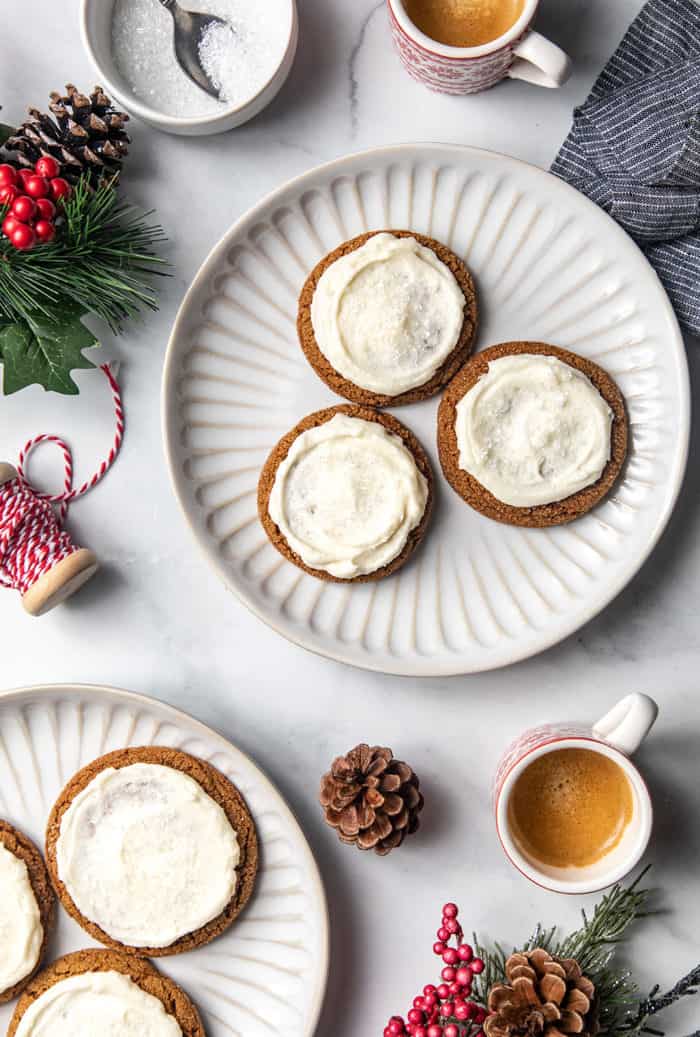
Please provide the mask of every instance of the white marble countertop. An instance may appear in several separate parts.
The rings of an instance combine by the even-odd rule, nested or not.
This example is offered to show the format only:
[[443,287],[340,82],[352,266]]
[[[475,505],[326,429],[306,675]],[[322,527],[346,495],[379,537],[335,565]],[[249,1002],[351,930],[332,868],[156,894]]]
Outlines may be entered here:
[[[665,913],[645,921],[628,953],[643,986],[671,984],[700,958],[698,876],[700,853],[700,711],[697,698],[700,654],[698,470],[692,446],[690,469],[676,515],[652,558],[624,593],[597,619],[553,650],[512,668],[475,677],[416,681],[360,672],[305,653],[262,625],[222,586],[195,549],[171,492],[161,446],[159,408],[161,366],[171,323],[188,284],[208,251],[235,218],[282,181],[337,155],[371,146],[416,139],[466,143],[506,152],[546,167],[567,131],[571,114],[639,7],[639,0],[544,0],[538,26],[573,54],[575,74],[565,89],[550,92],[511,81],[484,95],[460,99],[433,95],[407,78],[392,50],[383,0],[300,0],[301,42],[288,86],[266,112],[242,129],[207,139],[171,138],[133,122],[133,147],[125,183],[134,202],[157,209],[170,237],[175,276],[165,287],[161,310],[117,342],[105,340],[105,356],[120,358],[129,429],[122,455],[103,485],[73,509],[71,525],[75,541],[92,546],[105,561],[103,572],[72,602],[37,622],[24,614],[13,592],[1,595],[3,687],[48,682],[103,682],[158,696],[215,726],[254,757],[277,782],[301,820],[325,878],[332,918],[332,970],[320,1034],[347,1037],[380,1034],[390,1013],[406,1010],[414,993],[438,973],[430,950],[442,902],[459,901],[466,924],[501,940],[525,938],[535,921],[576,923],[579,901],[541,891],[514,873],[499,851],[488,799],[492,770],[504,745],[524,728],[546,720],[594,718],[629,690],[646,689],[660,700],[661,719],[639,756],[658,810],[649,856]],[[421,833],[385,860],[344,847],[324,824],[316,797],[319,777],[334,756],[362,739],[390,745],[413,765],[423,781],[427,804]],[[53,0],[3,0],[1,81],[2,121],[18,120],[27,104],[44,106],[49,91],[71,81],[87,88],[95,79],[79,40],[77,0],[58,9]],[[64,399],[32,388],[0,402],[0,456],[13,462],[26,438],[41,431],[66,433],[74,447],[78,477],[91,472],[110,442],[112,416],[102,379],[90,372],[78,372],[81,397]],[[667,1016],[668,1037],[680,1037],[700,1025],[700,1003],[696,999]],[[58,458],[44,456],[33,471],[42,478],[58,468]],[[700,384],[698,345],[690,344],[691,378]]]

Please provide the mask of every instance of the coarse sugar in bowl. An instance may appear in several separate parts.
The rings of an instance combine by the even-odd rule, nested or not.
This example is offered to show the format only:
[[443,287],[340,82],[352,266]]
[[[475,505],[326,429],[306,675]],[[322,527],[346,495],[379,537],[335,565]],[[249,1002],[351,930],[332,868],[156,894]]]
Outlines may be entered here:
[[82,35],[87,50],[105,86],[128,111],[153,126],[176,134],[197,135],[220,132],[239,126],[260,112],[275,96],[287,78],[293,62],[298,38],[298,21],[295,0],[268,0],[261,5],[244,0],[183,0],[185,9],[216,15],[232,24],[233,32],[216,25],[203,34],[198,43],[200,62],[221,93],[217,100],[192,82],[176,62],[173,40],[173,21],[169,12],[156,0],[82,0]]

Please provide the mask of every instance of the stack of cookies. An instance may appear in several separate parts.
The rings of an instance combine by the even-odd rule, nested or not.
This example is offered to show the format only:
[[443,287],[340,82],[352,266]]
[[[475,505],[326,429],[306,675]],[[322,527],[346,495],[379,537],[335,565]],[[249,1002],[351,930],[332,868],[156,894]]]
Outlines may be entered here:
[[450,249],[433,239],[404,229],[366,233],[339,246],[312,269],[300,293],[297,326],[301,348],[316,373],[332,391],[351,402],[307,415],[275,445],[262,470],[258,486],[258,513],[270,541],[290,562],[319,579],[346,582],[377,580],[394,572],[412,555],[426,534],[435,493],[434,476],[426,452],[410,430],[383,409],[421,401],[442,392],[437,424],[437,448],[444,477],[466,504],[491,519],[519,526],[544,527],[572,521],[599,503],[617,480],[627,453],[628,426],[623,395],[607,373],[583,357],[542,342],[497,343],[472,357],[478,326],[477,290],[468,268]]
[[[204,1028],[194,1004],[179,986],[158,971],[147,959],[194,950],[216,938],[233,923],[252,896],[258,866],[258,844],[254,822],[239,790],[213,766],[177,749],[152,746],[115,751],[86,766],[69,781],[50,812],[46,835],[46,864],[39,850],[21,833],[3,821],[0,828],[0,1002],[19,996],[7,1037],[104,1037],[111,1034],[156,1037],[204,1037]],[[39,972],[55,916],[55,896],[71,917],[107,949],[87,949],[64,956]]]

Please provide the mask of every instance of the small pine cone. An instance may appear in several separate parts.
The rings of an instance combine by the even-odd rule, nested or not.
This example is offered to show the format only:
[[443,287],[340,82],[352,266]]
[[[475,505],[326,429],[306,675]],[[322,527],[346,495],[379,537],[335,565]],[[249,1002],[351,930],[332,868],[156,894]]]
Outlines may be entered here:
[[89,97],[83,94],[72,84],[67,84],[65,96],[54,91],[50,96],[50,115],[35,108],[29,108],[29,117],[6,142],[6,149],[17,154],[16,160],[20,165],[31,169],[41,156],[50,156],[60,163],[62,176],[74,185],[84,173],[89,175],[90,183],[94,188],[119,176],[131,140],[124,127],[130,116],[113,107],[112,102],[99,85]]
[[322,777],[319,801],[324,808],[327,824],[336,829],[342,842],[355,845],[362,850],[373,850],[380,855],[385,855],[403,842],[406,835],[414,833],[419,827],[419,815],[424,803],[419,787],[418,778],[407,764],[394,758],[390,748],[360,744],[347,754],[334,760],[330,771]]
[[489,993],[488,1006],[490,1013],[482,1026],[486,1037],[565,1037],[572,1034],[594,1037],[599,1032],[597,1003],[594,984],[582,971],[576,960],[555,958],[541,947],[531,951],[513,954],[506,962],[505,970],[508,983],[494,985]]

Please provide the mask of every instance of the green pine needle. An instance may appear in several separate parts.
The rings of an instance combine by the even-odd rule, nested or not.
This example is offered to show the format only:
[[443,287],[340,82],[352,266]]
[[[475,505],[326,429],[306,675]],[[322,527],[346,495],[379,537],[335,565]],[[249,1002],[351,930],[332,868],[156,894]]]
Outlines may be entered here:
[[[617,1033],[626,1037],[638,1037],[643,1034],[654,1034],[663,1036],[663,1032],[652,1028],[648,1025],[649,1021],[655,1017],[657,1013],[669,1007],[683,997],[696,995],[700,986],[700,963],[689,974],[684,977],[670,990],[660,996],[658,985],[650,992],[649,996],[639,1003],[635,1012],[630,1012],[625,1019],[621,1021]],[[700,1031],[696,1031],[691,1037],[700,1037]]]
[[0,324],[23,320],[39,310],[49,319],[55,309],[68,301],[103,319],[114,333],[120,333],[124,323],[145,308],[156,310],[157,297],[152,278],[167,273],[167,262],[157,254],[157,249],[166,239],[161,227],[147,222],[151,212],[143,213],[119,200],[113,182],[92,191],[83,177],[63,206],[64,223],[53,242],[37,246],[27,253],[16,250],[6,238],[0,239]]
[[[540,946],[557,958],[574,958],[595,985],[599,1003],[599,1019],[602,1035],[609,1037],[639,1037],[643,1034],[659,1034],[663,1032],[649,1028],[648,1023],[658,1013],[683,997],[697,993],[700,985],[700,965],[680,981],[666,994],[658,996],[658,986],[644,999],[640,999],[637,987],[628,971],[616,968],[613,961],[617,947],[634,921],[647,915],[646,907],[651,891],[638,888],[648,868],[628,887],[616,885],[596,906],[590,918],[583,910],[583,926],[565,939],[558,939],[556,927],[546,930],[539,924],[524,945],[513,949],[512,953],[528,951]],[[473,996],[482,1006],[487,1007],[489,990],[496,984],[507,983],[505,968],[509,954],[497,944],[491,949],[482,946],[475,933],[474,942],[476,953],[484,962],[484,970],[474,981]],[[700,1037],[699,1030],[691,1037]]]

